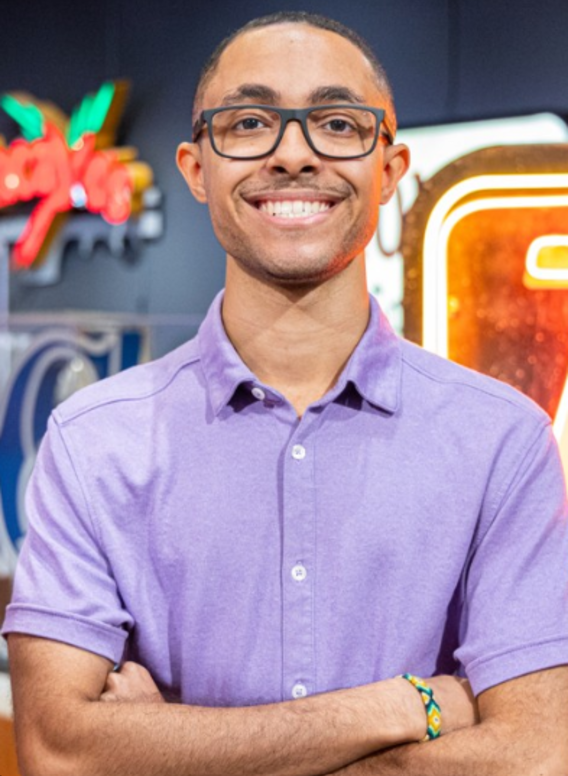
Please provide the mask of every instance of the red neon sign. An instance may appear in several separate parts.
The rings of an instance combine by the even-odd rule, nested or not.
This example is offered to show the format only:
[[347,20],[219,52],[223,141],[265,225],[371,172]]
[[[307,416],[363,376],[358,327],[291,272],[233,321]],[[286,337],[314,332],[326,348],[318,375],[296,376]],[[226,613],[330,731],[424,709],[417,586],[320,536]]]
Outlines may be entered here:
[[[118,149],[100,148],[112,142],[119,111],[111,109],[119,92],[116,84],[105,84],[95,96],[87,96],[65,125],[59,120],[60,114],[51,108],[44,110],[34,101],[7,95],[0,99],[0,106],[19,123],[24,137],[14,141],[7,147],[0,147],[0,209],[22,202],[38,200],[14,249],[12,260],[16,268],[29,268],[38,257],[58,216],[77,208],[85,208],[93,213],[101,214],[109,223],[121,223],[128,219],[133,209],[133,197],[151,183],[152,175],[149,167],[141,162],[122,161]],[[136,155],[129,152],[131,159]]]

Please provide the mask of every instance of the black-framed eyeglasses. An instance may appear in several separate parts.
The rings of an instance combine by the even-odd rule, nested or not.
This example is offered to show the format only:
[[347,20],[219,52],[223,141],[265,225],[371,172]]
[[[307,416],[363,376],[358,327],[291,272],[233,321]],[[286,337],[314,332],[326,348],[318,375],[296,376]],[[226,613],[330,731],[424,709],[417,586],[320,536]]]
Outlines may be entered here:
[[319,155],[335,159],[354,159],[366,156],[374,151],[379,136],[385,137],[390,144],[394,143],[394,135],[386,125],[384,109],[350,104],[321,105],[300,109],[288,109],[256,104],[247,104],[203,110],[193,127],[193,142],[197,141],[205,126],[209,128],[209,138],[214,151],[220,156],[231,159],[249,160],[261,158],[272,154],[279,144],[290,121],[298,121],[301,125],[305,139],[312,150]]

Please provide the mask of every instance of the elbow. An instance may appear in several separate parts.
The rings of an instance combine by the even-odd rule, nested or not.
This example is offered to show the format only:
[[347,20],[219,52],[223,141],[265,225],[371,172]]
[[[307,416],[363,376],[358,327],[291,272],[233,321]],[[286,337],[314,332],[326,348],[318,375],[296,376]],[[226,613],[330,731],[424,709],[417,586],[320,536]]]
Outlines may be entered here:
[[55,743],[51,741],[49,736],[44,736],[41,731],[30,729],[20,732],[16,727],[16,746],[18,765],[21,776],[98,776],[93,769],[86,753],[80,751],[78,747],[63,745],[60,740]]
[[[18,766],[21,776],[67,776],[67,774],[71,774],[70,765],[66,762],[66,758],[59,756],[50,751],[39,743],[33,739],[30,741],[26,741],[25,745],[18,744],[17,749]],[[74,771],[77,774],[81,771]]]
[[53,751],[31,736],[31,739],[17,745],[18,766],[21,776],[90,776],[80,758]]
[[18,764],[20,776],[100,776],[80,757],[70,757],[37,749],[33,752],[18,753]]

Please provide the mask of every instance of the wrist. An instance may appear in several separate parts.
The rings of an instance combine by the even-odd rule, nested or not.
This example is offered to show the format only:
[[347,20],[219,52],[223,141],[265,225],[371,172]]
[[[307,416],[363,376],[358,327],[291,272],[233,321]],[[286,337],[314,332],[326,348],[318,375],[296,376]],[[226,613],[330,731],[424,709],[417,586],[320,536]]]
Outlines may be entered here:
[[367,707],[364,711],[365,715],[365,725],[370,728],[369,732],[375,749],[417,742],[423,739],[426,733],[427,725],[424,706],[415,688],[406,680],[399,676],[367,686],[373,691],[368,695],[372,708]]
[[441,709],[434,695],[434,690],[425,680],[408,673],[404,673],[401,677],[415,688],[420,698],[423,705],[426,717],[426,734],[420,741],[429,741],[437,738],[441,735],[442,719]]
[[428,722],[423,701],[416,689],[410,682],[401,675],[393,679],[398,683],[400,690],[401,698],[404,703],[405,722],[406,726],[406,743],[423,741],[427,733]]

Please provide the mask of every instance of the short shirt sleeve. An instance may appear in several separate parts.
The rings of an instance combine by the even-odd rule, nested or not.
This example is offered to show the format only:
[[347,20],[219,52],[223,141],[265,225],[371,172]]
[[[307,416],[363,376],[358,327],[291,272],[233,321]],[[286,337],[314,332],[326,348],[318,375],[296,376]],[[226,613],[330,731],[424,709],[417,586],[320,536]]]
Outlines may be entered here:
[[12,602],[8,607],[2,631],[3,635],[15,632],[56,640],[99,654],[115,662],[120,662],[128,633],[133,624],[132,618],[122,605],[113,575],[89,513],[89,507],[58,425],[52,416],[42,442],[26,494],[26,508],[28,528],[16,570]]
[[568,663],[568,514],[562,466],[550,425],[546,424],[523,453],[512,474],[495,493],[483,528],[465,572],[464,607],[460,645],[454,656],[464,667],[476,695],[494,685],[525,674]]

